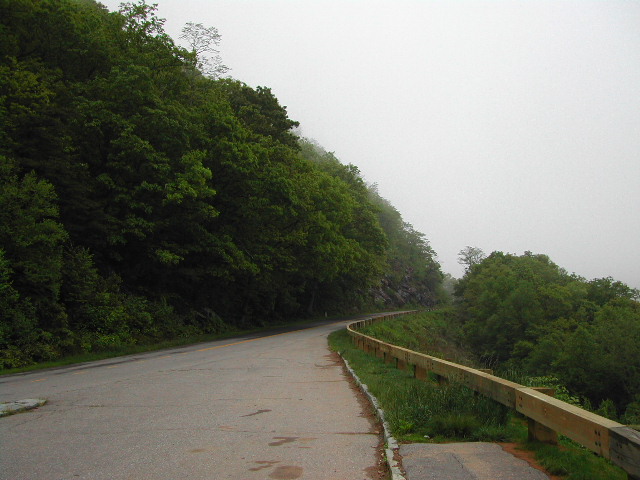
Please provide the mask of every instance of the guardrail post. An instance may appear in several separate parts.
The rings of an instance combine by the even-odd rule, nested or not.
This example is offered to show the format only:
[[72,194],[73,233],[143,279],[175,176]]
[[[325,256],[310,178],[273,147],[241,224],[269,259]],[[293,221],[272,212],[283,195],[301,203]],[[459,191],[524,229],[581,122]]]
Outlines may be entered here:
[[[557,445],[558,441],[558,437],[557,432],[541,424],[530,418],[527,418],[528,428],[528,437],[529,441],[536,441],[553,445]],[[555,397],[555,389],[544,387],[532,387],[532,389],[552,397]]]
[[611,460],[627,472],[629,480],[640,480],[640,449],[638,445],[640,444],[640,432],[627,426],[621,426],[610,430],[611,434],[610,455]]
[[414,375],[416,379],[425,380],[429,379],[428,378],[428,372],[425,368],[418,365],[415,365]]
[[[480,369],[475,369],[481,372],[493,375],[493,369],[479,368]],[[474,389],[473,394],[475,395],[473,396],[478,396],[482,395],[482,393]]]
[[404,360],[398,358],[397,360],[397,364],[396,365],[398,369],[403,370],[407,370],[408,366],[407,362]]

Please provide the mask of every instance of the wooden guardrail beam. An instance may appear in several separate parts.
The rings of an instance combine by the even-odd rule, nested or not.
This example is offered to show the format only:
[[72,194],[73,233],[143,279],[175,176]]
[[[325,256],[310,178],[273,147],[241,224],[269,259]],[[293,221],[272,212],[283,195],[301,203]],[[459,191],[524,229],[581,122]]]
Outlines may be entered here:
[[414,377],[422,379],[428,378],[428,372],[435,374],[437,378],[454,381],[464,385],[471,389],[515,410],[527,417],[533,423],[534,433],[541,440],[553,441],[555,432],[565,435],[616,464],[626,471],[630,480],[640,480],[640,432],[628,427],[557,399],[541,391],[518,384],[475,369],[390,344],[357,332],[358,328],[403,314],[415,312],[403,312],[354,322],[347,327],[348,332],[354,339],[355,344],[361,349],[375,352],[387,361],[394,358],[398,368],[414,366]]
[[625,426],[615,427],[610,429],[610,460],[625,470],[628,474],[630,480],[640,480],[640,457],[638,445],[640,445],[640,432],[629,427]]
[[559,432],[604,457],[609,459],[610,442],[609,429],[622,426],[618,423],[564,402],[527,387],[520,387],[517,392],[517,398],[516,411],[555,431]]

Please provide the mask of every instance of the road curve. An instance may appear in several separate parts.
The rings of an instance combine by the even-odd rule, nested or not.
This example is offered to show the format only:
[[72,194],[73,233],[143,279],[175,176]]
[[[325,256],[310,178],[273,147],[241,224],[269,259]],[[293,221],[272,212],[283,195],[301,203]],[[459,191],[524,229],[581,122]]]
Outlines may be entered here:
[[378,436],[363,410],[340,365],[327,349],[326,335],[348,323],[342,320],[292,332],[282,332],[259,338],[245,337],[31,373],[0,377],[0,402],[32,398],[47,398],[47,405],[29,412],[0,418],[0,478],[8,480],[109,479],[195,479],[232,480],[277,479],[352,480],[376,478]]

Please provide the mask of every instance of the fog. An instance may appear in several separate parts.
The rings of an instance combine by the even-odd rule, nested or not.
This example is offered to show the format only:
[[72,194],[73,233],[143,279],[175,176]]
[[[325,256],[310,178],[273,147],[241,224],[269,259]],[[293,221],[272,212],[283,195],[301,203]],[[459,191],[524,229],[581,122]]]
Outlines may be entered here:
[[[445,272],[461,276],[456,254],[466,245],[517,254],[527,251],[548,254],[556,264],[587,279],[609,276],[640,289],[640,255],[637,250],[640,230],[640,1],[473,1],[259,1],[159,0],[159,16],[167,19],[165,29],[177,41],[182,26],[190,21],[216,27],[223,38],[219,50],[231,76],[253,86],[269,86],[293,119],[300,122],[302,135],[316,140],[344,163],[354,163],[370,183],[402,213],[403,218],[427,236]],[[116,10],[119,2],[105,1],[104,5]]]

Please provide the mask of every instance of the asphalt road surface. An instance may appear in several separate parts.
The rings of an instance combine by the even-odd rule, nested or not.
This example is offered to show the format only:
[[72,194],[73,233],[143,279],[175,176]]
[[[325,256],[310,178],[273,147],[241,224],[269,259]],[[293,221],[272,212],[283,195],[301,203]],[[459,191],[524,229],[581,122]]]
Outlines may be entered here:
[[355,480],[376,478],[378,435],[338,363],[327,348],[327,334],[347,324],[343,321],[292,332],[278,332],[261,338],[245,337],[37,372],[0,377],[0,402],[46,397],[48,404],[35,410],[0,418],[0,478],[8,480],[190,479],[237,480],[272,479]]

